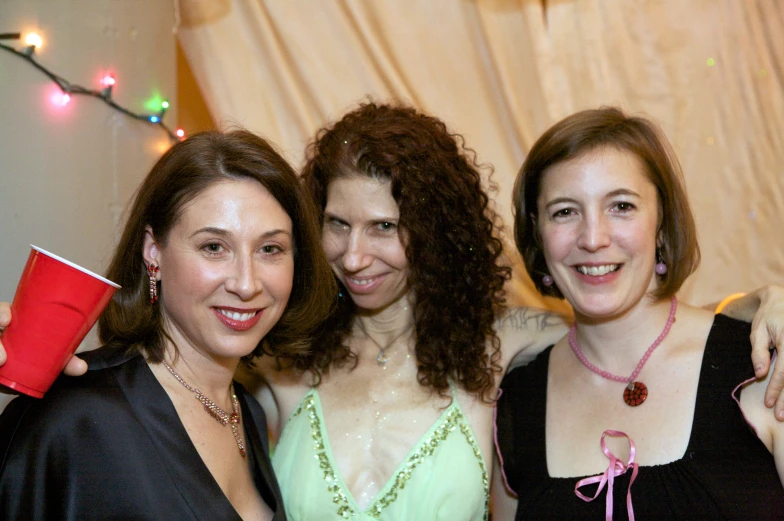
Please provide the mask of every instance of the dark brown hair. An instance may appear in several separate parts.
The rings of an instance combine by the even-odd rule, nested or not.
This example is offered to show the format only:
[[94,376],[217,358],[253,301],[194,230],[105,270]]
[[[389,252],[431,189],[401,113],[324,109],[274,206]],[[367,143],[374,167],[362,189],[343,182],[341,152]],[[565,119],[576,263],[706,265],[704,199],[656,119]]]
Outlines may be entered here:
[[535,143],[518,173],[513,192],[513,205],[515,212],[515,242],[536,287],[542,294],[564,298],[556,286],[543,286],[542,276],[548,272],[536,223],[538,213],[537,200],[540,194],[542,179],[548,168],[556,164],[574,159],[602,147],[611,147],[634,154],[640,160],[651,183],[656,187],[659,202],[660,222],[657,238],[658,254],[668,267],[659,287],[652,295],[657,298],[666,298],[675,294],[689,275],[698,267],[700,257],[695,224],[686,193],[680,166],[668,140],[655,124],[643,117],[628,117],[618,108],[605,107],[575,113],[552,126]]
[[285,210],[293,222],[294,254],[294,281],[287,308],[279,320],[254,351],[253,355],[266,354],[285,357],[308,347],[312,331],[329,313],[334,302],[336,288],[333,276],[321,248],[317,212],[310,197],[300,184],[295,172],[267,141],[245,130],[236,130],[226,133],[213,131],[196,134],[174,145],[161,157],[141,184],[130,208],[124,230],[107,272],[107,277],[121,285],[99,320],[99,335],[102,342],[126,345],[142,351],[154,362],[162,361],[165,335],[159,305],[165,301],[166,291],[165,284],[160,286],[161,302],[152,306],[148,300],[148,279],[143,254],[145,228],[150,225],[157,240],[165,244],[172,227],[176,224],[185,205],[218,181],[229,179],[251,179],[263,185]]
[[[303,179],[324,214],[328,184],[335,179],[359,175],[390,182],[391,192],[400,209],[400,227],[407,236],[406,254],[409,264],[409,285],[415,296],[416,352],[419,383],[444,393],[451,378],[469,392],[484,396],[494,385],[493,372],[500,370],[497,364],[500,342],[493,328],[495,313],[503,303],[503,287],[511,270],[498,264],[503,244],[494,234],[498,220],[489,203],[473,151],[466,148],[460,135],[450,134],[442,121],[405,106],[367,102],[347,114],[332,126],[321,129],[307,150]],[[328,370],[330,364],[342,364],[354,356],[345,344],[355,310],[353,302],[346,296],[339,299],[338,308],[326,324],[317,342],[318,347],[299,363],[301,368],[319,372]]]

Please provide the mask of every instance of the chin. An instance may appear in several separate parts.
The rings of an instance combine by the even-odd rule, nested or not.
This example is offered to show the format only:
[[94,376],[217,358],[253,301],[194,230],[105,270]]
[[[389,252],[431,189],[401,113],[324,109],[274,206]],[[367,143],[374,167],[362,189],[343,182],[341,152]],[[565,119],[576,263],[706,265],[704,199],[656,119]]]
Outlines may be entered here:
[[624,308],[623,303],[615,302],[608,302],[605,300],[598,302],[584,299],[582,300],[571,304],[575,312],[588,318],[601,319],[615,316],[621,312]]
[[211,351],[217,356],[228,358],[240,358],[252,354],[265,335],[249,335],[240,339],[236,337],[219,339],[214,345],[218,348]]
[[378,298],[378,296],[371,294],[365,294],[355,295],[349,292],[348,294],[351,299],[358,308],[365,309],[369,310],[378,309],[384,306],[382,299]]

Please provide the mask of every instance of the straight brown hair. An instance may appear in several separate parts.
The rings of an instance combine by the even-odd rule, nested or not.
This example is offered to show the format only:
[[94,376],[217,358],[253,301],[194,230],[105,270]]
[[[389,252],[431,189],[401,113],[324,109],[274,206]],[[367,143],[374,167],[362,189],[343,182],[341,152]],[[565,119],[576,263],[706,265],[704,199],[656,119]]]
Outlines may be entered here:
[[[162,361],[166,335],[164,331],[159,304],[151,305],[148,296],[149,281],[143,256],[145,227],[151,227],[156,239],[165,244],[185,205],[216,182],[228,179],[250,179],[264,186],[289,215],[293,224],[294,250],[294,280],[287,308],[277,323],[260,343],[251,355],[292,356],[309,348],[310,339],[317,326],[327,317],[336,299],[336,284],[321,247],[317,211],[310,196],[301,185],[294,170],[266,140],[245,130],[226,132],[213,131],[196,134],[174,145],[161,157],[141,184],[133,200],[122,235],[107,272],[107,277],[121,285],[99,320],[99,336],[102,342],[127,345],[130,349],[141,350],[153,363]],[[160,288],[161,301],[165,301],[166,287]]]

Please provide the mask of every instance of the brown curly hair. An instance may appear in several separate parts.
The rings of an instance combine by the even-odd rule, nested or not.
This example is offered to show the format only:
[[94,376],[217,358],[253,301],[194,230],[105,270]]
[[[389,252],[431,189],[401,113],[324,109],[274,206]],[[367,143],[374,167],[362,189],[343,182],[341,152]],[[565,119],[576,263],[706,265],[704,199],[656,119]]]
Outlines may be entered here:
[[[498,265],[503,245],[496,235],[500,222],[485,191],[474,151],[465,147],[463,136],[450,133],[443,122],[407,106],[392,104],[378,104],[371,101],[362,104],[333,125],[321,129],[307,149],[302,178],[321,211],[322,222],[328,184],[334,179],[359,175],[391,182],[392,195],[400,208],[400,226],[407,236],[406,255],[410,266],[409,285],[415,296],[416,353],[419,382],[444,394],[451,378],[466,390],[486,399],[494,385],[494,373],[501,370],[498,364],[500,342],[493,328],[495,314],[504,303],[503,288],[511,273],[510,267]],[[349,297],[340,297],[336,312],[324,324],[313,350],[294,362],[299,368],[314,371],[318,375],[328,370],[331,364],[341,365],[356,357],[345,344],[356,308]]]

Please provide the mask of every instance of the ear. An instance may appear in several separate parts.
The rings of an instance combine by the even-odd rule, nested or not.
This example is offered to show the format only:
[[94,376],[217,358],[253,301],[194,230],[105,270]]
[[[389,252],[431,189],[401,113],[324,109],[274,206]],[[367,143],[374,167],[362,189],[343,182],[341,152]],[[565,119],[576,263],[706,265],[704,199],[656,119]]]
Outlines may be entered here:
[[146,226],[143,244],[143,257],[147,266],[152,264],[158,266],[160,262],[160,248],[154,237],[152,230],[150,226]]

